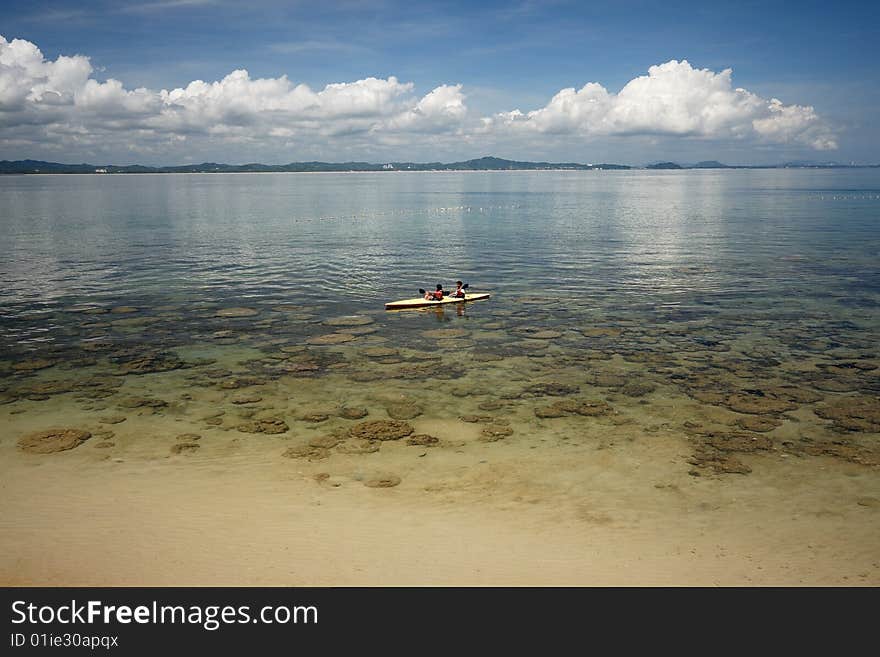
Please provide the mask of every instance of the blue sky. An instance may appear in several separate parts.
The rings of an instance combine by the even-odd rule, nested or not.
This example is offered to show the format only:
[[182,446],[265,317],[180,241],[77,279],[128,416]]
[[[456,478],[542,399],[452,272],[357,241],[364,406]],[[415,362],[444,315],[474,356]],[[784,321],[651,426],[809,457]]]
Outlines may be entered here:
[[[695,160],[709,158],[746,163],[801,159],[880,162],[880,130],[873,125],[879,99],[877,66],[880,37],[880,3],[666,2],[628,1],[609,3],[563,2],[308,2],[177,0],[94,2],[2,1],[0,33],[8,42],[21,38],[39,48],[47,63],[61,56],[88,56],[95,81],[119,80],[125,90],[186,88],[192,80],[219,81],[234,70],[247,69],[250,80],[281,78],[319,92],[329,84],[346,84],[370,78],[396,80],[411,87],[392,90],[387,105],[373,107],[373,121],[341,121],[338,108],[304,118],[299,109],[267,112],[265,103],[251,105],[252,117],[232,119],[209,112],[199,115],[162,105],[162,121],[139,108],[138,121],[121,122],[111,138],[88,119],[70,90],[71,112],[62,118],[32,106],[22,125],[51,119],[53,127],[10,138],[12,109],[0,114],[0,158],[56,153],[63,162],[85,157],[144,162],[191,159],[286,161],[305,159],[458,159],[488,154],[517,158],[640,163],[660,159]],[[779,99],[784,106],[813,107],[815,116],[790,114],[799,126],[776,124],[753,134],[748,126],[772,116],[766,104],[723,123],[679,116],[680,112],[699,112],[700,92],[672,82],[657,81],[657,90],[629,96],[625,104],[615,96],[631,81],[672,59],[715,74],[732,69],[730,89],[742,88],[762,100]],[[548,105],[565,88],[579,90],[592,81],[614,96],[603,115]],[[669,107],[669,121],[626,123],[633,103],[655,104],[659,97],[678,92],[695,94],[685,108]],[[459,86],[459,92],[443,91],[444,105],[429,117],[415,105],[434,89]],[[525,114],[547,108],[531,119],[482,121],[517,109]],[[95,139],[70,138],[91,131]],[[161,146],[172,132],[178,141]],[[173,121],[166,116],[171,109],[180,110]]]

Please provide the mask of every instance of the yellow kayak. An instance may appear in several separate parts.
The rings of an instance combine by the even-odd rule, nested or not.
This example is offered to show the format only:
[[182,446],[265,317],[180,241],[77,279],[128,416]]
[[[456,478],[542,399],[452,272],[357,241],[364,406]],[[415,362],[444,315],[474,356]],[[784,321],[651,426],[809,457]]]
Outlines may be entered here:
[[490,293],[480,293],[476,294],[468,293],[463,297],[445,297],[441,300],[427,300],[423,297],[408,299],[386,303],[384,308],[388,310],[414,308],[436,306],[453,303],[460,303],[468,301],[474,301],[489,298]]

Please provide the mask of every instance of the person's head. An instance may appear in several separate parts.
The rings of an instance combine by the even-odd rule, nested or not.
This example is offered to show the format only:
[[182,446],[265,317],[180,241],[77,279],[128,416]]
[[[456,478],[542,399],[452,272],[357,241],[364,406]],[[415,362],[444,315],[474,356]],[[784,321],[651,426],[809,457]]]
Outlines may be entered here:
[[438,291],[442,291],[442,289],[443,289],[441,284],[437,284],[436,289]]
[[460,281],[456,281],[456,286],[459,288],[461,288],[462,284],[462,281],[458,280]]

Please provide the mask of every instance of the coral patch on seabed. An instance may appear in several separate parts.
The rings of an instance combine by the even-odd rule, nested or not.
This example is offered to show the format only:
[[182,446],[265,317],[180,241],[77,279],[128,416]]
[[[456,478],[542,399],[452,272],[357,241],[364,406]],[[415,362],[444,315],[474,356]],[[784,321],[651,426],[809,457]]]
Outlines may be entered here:
[[34,454],[49,454],[73,449],[91,437],[91,432],[75,429],[51,429],[27,434],[19,439],[18,446],[22,451]]
[[242,405],[256,403],[262,401],[262,396],[255,394],[247,394],[243,395],[238,395],[230,399],[231,403],[238,405]]
[[621,387],[619,391],[623,394],[630,397],[641,397],[650,393],[656,390],[656,385],[648,382],[640,381],[636,381],[632,382],[628,382]]
[[147,374],[174,370],[184,366],[184,362],[179,358],[173,354],[161,352],[155,353],[147,353],[136,355],[129,357],[122,357],[115,359],[119,364],[118,374],[122,375],[133,374]]
[[754,391],[756,392],[735,394],[728,397],[725,404],[732,410],[737,412],[751,414],[769,414],[780,413],[793,410],[797,408],[797,404],[784,399],[778,399],[767,393],[760,391]]
[[606,402],[599,400],[561,400],[550,405],[535,409],[535,415],[540,418],[555,418],[567,415],[578,415],[592,417],[607,415],[613,413],[613,408]]
[[775,448],[772,440],[766,436],[748,431],[726,430],[706,428],[698,423],[686,422],[684,427],[694,446],[694,454],[687,460],[690,464],[696,466],[697,470],[691,470],[690,475],[699,476],[707,470],[720,474],[728,473],[737,474],[749,474],[753,469],[734,455],[740,453],[753,453],[763,451],[771,451]]
[[156,409],[168,407],[168,402],[160,399],[145,397],[128,397],[120,399],[116,402],[118,406],[128,409],[145,408],[149,408]]
[[13,364],[12,369],[18,372],[31,372],[46,369],[52,367],[57,364],[57,361],[49,359],[39,358],[34,358],[20,361]]
[[815,409],[815,414],[824,419],[832,420],[836,427],[843,430],[859,432],[880,432],[880,397],[858,396],[837,399]]
[[576,394],[579,390],[579,386],[552,382],[550,383],[539,383],[528,386],[524,391],[524,396],[566,396]]
[[409,437],[406,441],[407,445],[416,446],[436,446],[439,442],[439,438],[426,434],[417,434]]
[[459,418],[462,422],[471,423],[486,423],[494,421],[494,417],[490,415],[464,415]]
[[330,455],[329,449],[321,447],[317,447],[306,444],[289,448],[282,453],[282,457],[297,459],[306,459],[310,461],[327,459]]
[[749,431],[762,432],[769,432],[783,424],[781,420],[771,416],[745,416],[736,419],[735,424],[741,428]]
[[279,434],[287,432],[289,429],[288,425],[280,418],[268,418],[249,421],[238,425],[236,429],[241,432],[248,433]]
[[395,357],[399,355],[399,351],[396,349],[380,346],[370,347],[366,348],[361,351],[362,354],[371,358],[384,359],[384,358]]
[[308,338],[307,343],[311,345],[335,345],[350,342],[356,339],[355,335],[348,333],[332,333],[324,335]]
[[411,425],[405,422],[396,420],[375,420],[360,423],[352,427],[349,432],[352,437],[373,441],[379,441],[398,440],[407,436],[413,433],[414,429]]

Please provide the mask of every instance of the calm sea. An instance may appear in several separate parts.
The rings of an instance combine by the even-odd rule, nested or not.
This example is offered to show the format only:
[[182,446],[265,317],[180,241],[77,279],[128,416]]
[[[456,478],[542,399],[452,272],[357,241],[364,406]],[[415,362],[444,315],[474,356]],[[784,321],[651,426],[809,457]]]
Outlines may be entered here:
[[448,288],[460,277],[476,290],[494,292],[493,307],[514,308],[523,296],[544,298],[555,310],[643,314],[646,322],[663,309],[702,314],[753,308],[786,323],[792,312],[822,310],[837,319],[877,320],[880,305],[880,169],[862,170],[757,170],[644,172],[552,172],[163,175],[61,175],[0,177],[0,266],[1,348],[16,350],[28,341],[53,342],[64,321],[52,313],[83,304],[150,308],[178,304],[184,310],[203,303],[233,306],[291,302],[324,305],[330,314],[369,312],[440,282]]
[[[691,410],[675,421],[690,432],[696,411],[677,400],[727,408],[726,422],[775,436],[800,449],[866,463],[880,459],[874,446],[857,446],[842,454],[833,432],[875,435],[880,425],[880,361],[880,170],[782,170],[178,175],[0,176],[0,400],[96,412],[117,401],[119,385],[158,396],[175,393],[181,413],[200,400],[187,390],[255,388],[278,403],[227,416],[236,420],[280,412],[293,392],[313,401],[369,401],[392,383],[422,411],[435,390],[468,398],[475,411],[500,410],[520,435],[542,436],[546,417],[575,414],[638,418],[665,404]],[[385,312],[383,304],[459,278],[492,299],[444,310]],[[697,452],[712,468],[738,471],[723,455],[755,448],[737,433],[698,430]],[[535,406],[558,397],[572,397],[568,405]],[[582,406],[583,396],[615,407]],[[703,420],[719,420],[708,408]]]

